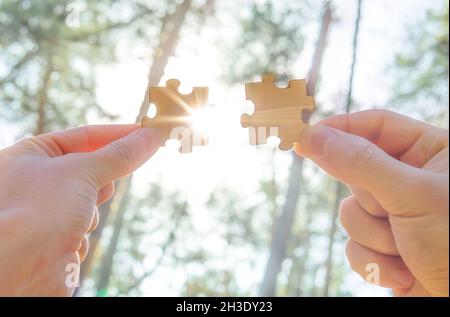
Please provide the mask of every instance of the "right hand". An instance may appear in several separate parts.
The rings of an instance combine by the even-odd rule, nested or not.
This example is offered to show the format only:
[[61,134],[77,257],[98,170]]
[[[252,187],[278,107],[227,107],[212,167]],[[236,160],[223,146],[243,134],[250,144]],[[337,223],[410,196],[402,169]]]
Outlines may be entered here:
[[371,110],[346,115],[339,115],[328,118],[308,128],[302,136],[302,141],[296,145],[296,151],[299,155],[310,158],[324,170],[350,187],[352,195],[343,200],[340,210],[340,220],[350,237],[345,250],[352,269],[365,278],[368,274],[366,268],[369,263],[376,263],[380,270],[380,286],[392,288],[395,295],[426,296],[449,296],[449,164],[448,131],[434,127],[389,111]]

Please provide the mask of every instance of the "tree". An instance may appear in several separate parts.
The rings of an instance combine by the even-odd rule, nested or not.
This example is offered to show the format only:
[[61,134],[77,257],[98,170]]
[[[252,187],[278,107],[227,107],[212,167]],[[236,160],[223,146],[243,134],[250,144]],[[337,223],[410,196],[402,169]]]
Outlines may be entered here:
[[[112,271],[108,271],[108,293],[102,293],[102,289],[97,290],[97,296],[105,296],[142,294],[141,285],[157,271],[163,262],[174,256],[173,245],[178,242],[179,230],[193,230],[189,217],[190,207],[188,202],[178,190],[168,192],[155,183],[150,186],[147,194],[140,198],[134,197],[132,201],[127,202],[127,213],[124,218],[115,218],[115,220],[124,222],[119,240],[115,242],[114,257],[108,256],[104,257],[121,262],[120,266],[115,265],[116,275]],[[105,273],[105,267],[98,266],[99,280],[106,277],[101,275]],[[151,264],[146,257],[150,250],[153,255]],[[109,247],[112,241],[109,242],[106,255],[111,252]],[[112,269],[114,265],[110,264],[107,268]],[[152,241],[151,245],[147,241]]]
[[[240,20],[240,29],[239,36],[233,44],[224,50],[227,57],[227,62],[224,68],[224,78],[227,82],[246,81],[252,80],[256,75],[260,76],[265,73],[276,73],[280,81],[285,81],[292,76],[292,66],[304,47],[304,39],[301,23],[305,23],[305,3],[293,2],[280,8],[275,1],[267,1],[253,4],[250,9]],[[284,234],[281,227],[289,224],[290,217],[285,214],[274,225],[269,263],[273,263],[274,256],[279,252],[284,253],[283,248],[278,250],[275,246],[277,239]],[[266,286],[269,280],[273,281],[273,264],[268,264],[265,278],[262,284],[261,295],[266,295]],[[295,171],[301,170],[301,166],[295,166]],[[293,188],[290,183],[290,196]],[[273,206],[278,210],[278,205]]]
[[[153,50],[152,66],[149,72],[147,86],[157,85],[163,74],[163,70],[169,58],[173,53],[177,42],[179,31],[184,20],[184,16],[191,6],[191,1],[189,0],[177,6],[175,1],[170,1],[162,8],[166,11],[161,19],[160,14],[161,6],[153,7],[138,3],[135,14],[140,18],[134,18],[133,29],[126,30],[126,38],[135,33],[133,40],[137,46],[142,45],[149,47],[149,51]],[[117,189],[114,198],[100,207],[100,221],[98,227],[90,236],[90,251],[81,269],[80,276],[80,285],[91,270],[94,260],[98,255],[96,251],[105,226],[106,226],[111,215],[117,215],[115,224],[118,228],[122,226],[120,210],[126,210],[126,202],[120,201],[125,197],[126,200],[129,193],[129,185],[131,182],[131,175],[120,181],[115,185]],[[138,111],[136,122],[147,112],[148,108],[147,88],[141,105]],[[160,32],[160,40],[156,44],[148,43],[148,38],[152,38],[156,32]],[[116,236],[112,241],[109,257],[112,257],[114,253],[114,245],[118,243],[118,232]],[[150,19],[148,14],[144,16],[143,12],[147,12],[156,13]],[[112,268],[107,268],[103,276],[110,276],[106,273]],[[112,264],[112,258],[105,261]],[[154,21],[150,26],[147,21]]]
[[[408,27],[409,31],[409,36],[401,52],[396,54],[393,68],[394,82],[392,103],[397,107],[401,106],[419,114],[425,119],[448,128],[449,78],[449,6],[448,1],[442,1],[442,9],[427,12],[426,16],[416,24]],[[413,107],[420,103],[423,107]]]
[[[187,15],[191,11],[197,15],[197,19],[204,21],[205,15],[213,13],[213,6],[214,2],[211,0],[206,1],[199,9],[192,6],[192,0],[185,0],[180,3],[171,12],[171,5],[168,5],[166,14],[161,20],[160,42],[154,51],[154,55],[148,77],[148,82],[146,92],[142,103],[139,110],[136,122],[140,122],[140,119],[148,112],[149,104],[148,87],[157,85],[164,73],[165,66],[166,66],[170,57],[174,54],[176,46],[178,42],[179,34]],[[113,235],[105,255],[102,259],[101,266],[102,267],[97,284],[98,294],[105,294],[110,279],[113,266],[113,260],[119,240],[120,234],[124,225],[123,220],[127,208],[127,204],[130,193],[132,175],[118,182],[118,190],[114,198],[114,205],[109,205],[107,209],[102,213],[104,217],[111,214],[115,216],[113,231]],[[92,259],[88,259],[89,267],[87,265],[82,272],[83,279],[92,264]],[[97,237],[100,236],[104,226],[97,228]],[[116,206],[116,210],[111,210],[112,206]],[[103,220],[103,224],[107,223]]]
[[318,241],[324,234],[321,223],[325,219],[329,217],[328,209],[330,200],[329,193],[329,180],[323,176],[318,177],[318,170],[314,167],[314,174],[317,178],[313,184],[310,182],[305,182],[300,193],[298,210],[303,210],[296,216],[292,225],[291,236],[286,254],[286,260],[283,262],[288,262],[291,266],[286,270],[282,271],[280,275],[286,278],[277,278],[277,294],[283,296],[313,296],[317,291],[318,286],[313,283],[317,269],[321,267],[322,263],[314,257],[314,247],[320,241]]
[[[0,4],[0,46],[2,50],[0,63],[7,65],[5,74],[0,74],[0,114],[11,121],[25,122],[25,129],[35,134],[40,134],[50,130],[72,126],[77,126],[85,122],[88,115],[113,117],[102,109],[97,103],[95,97],[95,77],[96,65],[113,61],[115,44],[112,40],[113,32],[129,25],[141,18],[150,16],[152,11],[142,11],[130,17],[109,14],[107,8],[112,5],[121,6],[120,2],[109,0],[78,2],[80,10],[75,12],[75,8],[69,6],[67,1],[22,1],[2,0]],[[77,19],[77,26],[67,22]]]
[[224,52],[227,57],[225,61],[223,77],[228,83],[234,83],[237,81],[246,81],[254,79],[256,75],[260,76],[261,74],[268,73],[280,74],[279,80],[283,81],[292,76],[292,64],[301,52],[304,46],[304,39],[300,22],[305,22],[305,15],[303,14],[305,3],[297,3],[293,2],[289,4],[284,8],[279,8],[274,1],[265,1],[261,3],[254,3],[244,17],[239,19],[240,30],[239,36],[233,44],[224,48]]
[[[340,203],[346,191],[345,185],[339,182],[336,182],[336,187],[335,198],[328,237],[328,247],[327,258],[325,264],[326,269],[325,284],[323,290],[323,296],[328,297],[330,292],[330,287],[332,279],[333,260],[335,239],[337,228],[337,220]],[[353,102],[353,85],[355,69],[357,60],[358,38],[361,20],[362,0],[357,0],[357,9],[352,46],[352,55],[347,96],[346,101],[345,112],[350,114]]]
[[[179,4],[172,14],[166,14],[162,21],[160,42],[159,47],[155,50],[154,57],[148,77],[148,83],[143,102],[142,103],[136,121],[139,122],[142,116],[146,114],[149,106],[148,87],[153,86],[158,84],[163,74],[163,72],[169,58],[173,53],[178,37],[179,32],[188,11],[191,5],[191,0],[186,0]],[[107,289],[112,271],[113,267],[114,254],[115,254],[121,231],[123,227],[124,216],[127,209],[127,204],[130,193],[131,175],[125,179],[118,182],[118,186],[121,190],[119,196],[116,192],[115,198],[118,202],[117,207],[118,207],[113,225],[113,234],[104,257],[102,258],[101,269],[97,283],[97,295],[103,295],[107,294]]]
[[[286,257],[286,253],[291,231],[297,208],[297,205],[302,186],[303,160],[293,153],[289,176],[289,183],[284,204],[280,212],[280,214],[274,225],[269,257],[266,268],[260,291],[260,296],[275,296],[276,290],[278,275],[281,270],[282,264]],[[332,15],[330,3],[326,1],[319,37],[317,44],[308,78],[307,90],[309,95],[314,95],[316,90],[316,85],[319,75],[320,67],[325,47]]]

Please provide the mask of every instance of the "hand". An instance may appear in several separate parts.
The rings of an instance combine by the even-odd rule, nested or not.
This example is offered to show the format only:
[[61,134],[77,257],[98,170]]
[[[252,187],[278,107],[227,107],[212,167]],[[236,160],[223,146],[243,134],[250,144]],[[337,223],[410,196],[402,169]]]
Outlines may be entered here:
[[311,159],[327,172],[350,187],[352,195],[343,201],[340,208],[340,220],[350,237],[346,247],[346,253],[352,269],[364,277],[368,276],[367,265],[374,262],[380,269],[380,286],[392,288],[395,295],[423,296],[421,295],[448,296],[449,252],[449,166],[448,131],[430,126],[424,123],[391,112],[379,110],[370,110],[347,115],[337,115],[324,120],[308,128],[302,137],[302,142],[296,145],[296,152],[300,155]]
[[88,248],[87,234],[96,228],[98,221],[97,206],[111,197],[114,190],[112,181],[128,174],[145,162],[159,148],[160,140],[156,131],[141,128],[137,125],[105,125],[103,126],[88,126],[24,139],[11,147],[0,150],[0,295],[16,296],[21,295],[72,295],[78,279],[79,266],[87,254]]

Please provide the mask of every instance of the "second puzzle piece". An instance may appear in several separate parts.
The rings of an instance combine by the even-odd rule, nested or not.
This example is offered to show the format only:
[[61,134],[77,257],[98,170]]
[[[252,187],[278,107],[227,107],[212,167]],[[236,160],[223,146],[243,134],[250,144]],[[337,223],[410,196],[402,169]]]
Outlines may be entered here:
[[292,148],[294,143],[300,141],[301,132],[307,126],[307,122],[303,122],[302,115],[304,111],[309,112],[308,115],[314,110],[315,106],[314,98],[307,94],[306,80],[290,80],[287,88],[280,88],[275,86],[275,75],[267,74],[262,77],[262,82],[245,83],[246,98],[252,101],[255,109],[253,115],[243,114],[241,117],[241,126],[250,128],[250,144],[254,145],[267,143],[267,138],[271,136],[276,136],[280,138],[279,148],[282,150],[288,150]]
[[152,118],[145,116],[141,122],[141,127],[156,128],[160,129],[163,142],[169,139],[177,139],[181,141],[180,153],[191,153],[193,145],[207,145],[207,136],[198,132],[193,130],[192,115],[207,104],[208,100],[208,87],[194,87],[190,94],[181,94],[178,90],[180,83],[177,79],[171,79],[166,82],[166,87],[149,87],[149,102],[154,104],[157,111],[156,115]]

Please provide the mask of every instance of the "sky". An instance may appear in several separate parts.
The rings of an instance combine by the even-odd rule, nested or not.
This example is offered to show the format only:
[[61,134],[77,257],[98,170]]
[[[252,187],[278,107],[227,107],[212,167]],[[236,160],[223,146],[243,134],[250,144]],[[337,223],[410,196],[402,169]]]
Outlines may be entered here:
[[[213,44],[217,33],[217,25],[207,23],[200,40],[187,36],[181,40],[178,50],[184,53],[171,58],[162,81],[177,77],[182,83],[181,92],[189,92],[192,86],[209,86],[210,103],[214,106],[214,110],[209,112],[209,121],[206,127],[210,135],[210,146],[195,148],[192,154],[178,154],[176,141],[169,141],[154,157],[135,173],[134,189],[138,195],[144,193],[150,182],[157,180],[168,188],[178,188],[186,195],[194,208],[193,221],[198,229],[208,231],[214,223],[204,206],[205,194],[219,185],[225,185],[245,195],[251,195],[257,187],[261,175],[271,173],[272,167],[267,161],[267,156],[277,145],[277,140],[273,139],[265,146],[248,146],[248,132],[240,126],[239,119],[243,112],[252,113],[252,104],[245,99],[243,82],[230,88],[220,81],[220,56]],[[404,0],[365,0],[363,6],[358,57],[355,76],[354,99],[358,110],[376,107],[384,107],[390,99],[390,83],[387,75],[394,52],[398,52],[406,37],[405,30],[422,16],[428,8],[439,5],[439,1]],[[324,109],[343,109],[342,96],[347,91],[353,28],[356,11],[356,1],[350,0],[334,1],[335,15],[322,67],[319,91],[315,98],[318,105]],[[119,43],[118,54],[120,58],[118,64],[101,67],[97,79],[98,85],[97,96],[99,103],[109,112],[119,114],[121,123],[133,123],[144,94],[149,63],[133,55],[125,44]],[[145,295],[171,295],[182,285],[183,277],[181,272],[162,270],[144,286]],[[308,30],[306,47],[293,67],[296,78],[304,78],[307,72],[316,39],[317,29],[317,24]],[[384,296],[389,294],[387,290],[366,285],[357,274],[349,274],[345,280],[346,286],[357,296]],[[232,22],[226,18],[228,13],[235,10],[243,0],[230,1],[218,1],[218,12],[223,12],[222,24],[218,26],[231,36],[236,30]],[[19,131],[13,125],[0,121],[0,148],[13,143]],[[277,152],[274,164],[277,168],[277,178],[281,181],[287,179],[290,157],[288,153]],[[252,273],[245,267],[237,268],[236,273],[242,276],[243,281],[261,278],[264,263]],[[172,284],[154,286],[155,280],[164,280],[170,278],[175,280]],[[188,49],[192,44],[189,40],[195,40],[197,48],[194,52]],[[93,119],[91,123],[107,123],[106,121]],[[312,169],[312,164],[307,161],[306,169]],[[211,253],[215,249],[211,242]],[[312,121],[320,119],[314,116]]]

